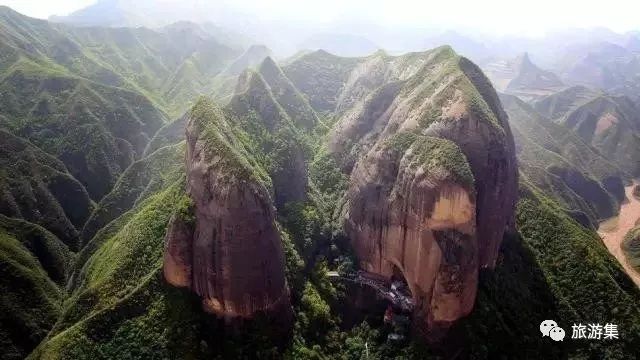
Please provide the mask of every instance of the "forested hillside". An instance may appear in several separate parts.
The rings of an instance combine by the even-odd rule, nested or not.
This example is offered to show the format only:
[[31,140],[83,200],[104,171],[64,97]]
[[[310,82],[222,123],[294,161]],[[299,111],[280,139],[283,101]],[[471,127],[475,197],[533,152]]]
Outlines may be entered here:
[[[6,359],[248,359],[360,359],[631,358],[640,342],[640,292],[595,232],[601,220],[616,216],[625,200],[625,189],[637,174],[637,104],[631,99],[575,86],[525,102],[513,95],[499,95],[478,66],[448,46],[394,56],[381,50],[364,57],[340,57],[318,49],[281,62],[263,45],[247,46],[206,26],[183,22],[157,29],[137,28],[76,27],[26,17],[0,6],[0,313],[0,351]],[[620,340],[592,342],[568,339],[559,343],[540,335],[539,322],[554,318],[569,334],[572,323],[611,322],[619,325]],[[531,82],[547,89],[562,84],[522,58],[512,88],[525,89]],[[404,287],[402,307],[396,303],[370,283]],[[622,247],[637,267],[637,230],[633,230]]]

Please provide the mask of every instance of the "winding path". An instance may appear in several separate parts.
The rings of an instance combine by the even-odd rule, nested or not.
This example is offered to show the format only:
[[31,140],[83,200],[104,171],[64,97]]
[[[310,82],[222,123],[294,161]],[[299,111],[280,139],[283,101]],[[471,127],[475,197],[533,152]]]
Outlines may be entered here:
[[640,201],[631,194],[635,185],[625,187],[626,201],[621,205],[620,214],[616,217],[602,222],[599,227],[598,232],[609,251],[620,263],[624,269],[637,286],[640,287],[640,273],[633,269],[628,263],[620,246],[624,238],[628,231],[635,227],[636,222],[640,217]]

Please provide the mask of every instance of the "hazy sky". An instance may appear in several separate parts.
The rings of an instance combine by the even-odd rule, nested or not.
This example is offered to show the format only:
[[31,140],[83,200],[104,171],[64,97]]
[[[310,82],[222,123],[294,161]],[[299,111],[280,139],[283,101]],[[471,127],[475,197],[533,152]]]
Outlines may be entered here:
[[[618,32],[640,29],[640,0],[612,0],[600,1],[578,0],[538,0],[534,1],[500,0],[394,0],[390,1],[376,0],[273,0],[269,1],[247,0],[217,0],[213,1],[197,0],[155,0],[162,4],[191,8],[201,13],[208,7],[230,6],[249,14],[259,16],[265,20],[274,20],[316,23],[339,21],[363,21],[389,26],[418,27],[436,27],[474,29],[495,34],[521,34],[538,35],[550,30],[571,27],[607,27]],[[29,16],[44,18],[54,14],[64,15],[95,2],[95,0],[0,0],[0,4],[9,6]]]

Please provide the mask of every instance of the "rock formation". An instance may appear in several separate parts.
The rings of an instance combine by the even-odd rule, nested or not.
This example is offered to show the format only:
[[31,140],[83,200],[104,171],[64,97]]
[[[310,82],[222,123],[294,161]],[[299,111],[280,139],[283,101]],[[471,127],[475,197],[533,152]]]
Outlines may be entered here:
[[201,297],[204,309],[219,316],[230,318],[252,318],[257,312],[277,313],[287,317],[290,313],[289,294],[284,272],[284,256],[279,232],[275,222],[275,213],[269,182],[243,152],[242,146],[234,137],[223,113],[205,101],[200,101],[191,112],[186,132],[187,138],[186,170],[187,174],[187,193],[194,204],[182,214],[176,214],[171,222],[166,237],[164,268],[165,279],[172,285],[189,288]]
[[[415,302],[415,327],[432,339],[438,338],[452,323],[472,310],[476,295],[479,268],[494,266],[504,231],[512,224],[517,188],[517,173],[513,137],[496,93],[479,69],[469,61],[456,55],[448,46],[430,51],[395,57],[379,52],[350,67],[353,71],[346,75],[340,73],[347,68],[336,69],[332,76],[345,79],[344,84],[334,95],[320,94],[326,98],[334,98],[339,120],[330,133],[329,148],[344,171],[350,173],[350,184],[343,213],[345,229],[364,270],[390,278],[400,272],[407,281]],[[298,71],[299,64],[290,64],[287,70],[296,76],[296,84],[304,81]],[[301,64],[322,61],[326,55],[314,60],[303,59]],[[317,92],[310,92],[311,105],[316,104]]]
[[[284,73],[268,58],[258,70],[242,73],[235,94],[224,111],[196,104],[187,127],[187,170],[188,192],[193,203],[193,216],[176,215],[169,228],[165,256],[165,277],[171,284],[190,288],[203,298],[204,308],[219,315],[249,317],[260,311],[289,308],[274,207],[281,208],[286,202],[303,200],[306,187],[306,167],[297,134],[317,122],[314,111],[332,108],[338,119],[330,134],[327,148],[351,179],[343,211],[344,226],[364,270],[390,278],[400,273],[407,281],[415,302],[415,328],[436,339],[455,321],[473,310],[480,267],[494,267],[503,233],[512,223],[516,194],[517,176],[513,138],[495,90],[477,67],[445,46],[428,52],[394,57],[379,51],[368,58],[343,60],[318,51],[290,64]],[[291,160],[263,166],[250,155],[253,151],[270,155],[266,158]],[[244,144],[236,138],[236,127],[252,136],[254,145]],[[320,93],[308,84],[320,79],[334,84]],[[309,63],[315,64],[313,71],[299,72]],[[321,65],[328,60],[343,67],[326,67]],[[280,155],[274,143],[286,150]]]
[[[424,322],[418,322],[418,328],[432,332],[437,325],[450,323],[471,311],[474,303],[478,277],[479,251],[476,223],[476,194],[470,169],[464,156],[456,145],[444,139],[426,137],[417,139],[406,149],[395,149],[392,144],[381,145],[373,150],[357,165],[352,174],[349,193],[350,205],[345,227],[364,270],[391,278],[395,271],[400,271],[406,279],[417,306],[417,315]],[[459,162],[460,166],[457,170],[448,169],[446,162]]]

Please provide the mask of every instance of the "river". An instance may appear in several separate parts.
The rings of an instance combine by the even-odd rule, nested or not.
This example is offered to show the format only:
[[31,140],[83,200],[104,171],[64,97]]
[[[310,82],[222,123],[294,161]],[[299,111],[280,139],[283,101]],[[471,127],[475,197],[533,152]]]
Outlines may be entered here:
[[637,286],[640,287],[640,273],[631,267],[628,263],[620,246],[627,232],[634,228],[638,219],[640,219],[640,201],[631,194],[635,185],[625,187],[626,200],[621,205],[620,214],[616,217],[602,222],[599,227],[598,232],[609,251],[620,263],[624,269]]

